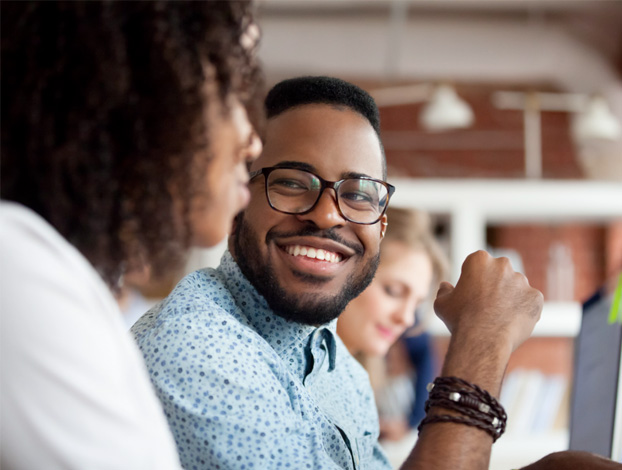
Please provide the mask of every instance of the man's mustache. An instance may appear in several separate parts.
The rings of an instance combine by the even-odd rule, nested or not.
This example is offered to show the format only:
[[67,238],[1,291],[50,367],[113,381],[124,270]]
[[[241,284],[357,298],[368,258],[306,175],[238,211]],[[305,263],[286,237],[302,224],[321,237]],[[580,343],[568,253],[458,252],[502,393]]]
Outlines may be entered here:
[[337,228],[333,227],[321,230],[311,226],[306,226],[299,230],[287,232],[280,232],[273,229],[268,232],[266,236],[266,243],[267,243],[277,238],[302,237],[308,237],[308,236],[327,239],[337,242],[349,248],[359,255],[364,255],[364,249],[361,243],[353,243],[353,242],[346,240],[337,233]]

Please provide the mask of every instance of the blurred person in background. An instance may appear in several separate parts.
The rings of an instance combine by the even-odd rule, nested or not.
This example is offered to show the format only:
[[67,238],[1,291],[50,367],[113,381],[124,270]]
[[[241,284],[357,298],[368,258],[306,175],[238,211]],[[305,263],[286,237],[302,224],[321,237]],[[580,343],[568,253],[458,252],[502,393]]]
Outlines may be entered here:
[[235,215],[249,200],[247,164],[259,154],[261,145],[255,132],[262,122],[260,70],[254,57],[258,34],[248,2],[159,2],[2,2],[2,115],[0,233],[2,440],[1,467],[9,469],[180,469],[175,444],[139,353],[124,325],[113,294],[121,290],[125,274],[148,268],[156,277],[176,268],[190,245],[210,246],[224,238]]
[[381,439],[399,440],[419,424],[424,415],[424,404],[427,398],[426,385],[435,378],[435,364],[430,336],[425,330],[425,319],[419,318],[415,327],[415,313],[435,292],[448,269],[448,262],[430,227],[430,216],[423,212],[390,207],[387,211],[388,226],[381,245],[380,262],[375,278],[365,291],[350,302],[339,318],[336,331],[348,349],[368,371],[379,411]]

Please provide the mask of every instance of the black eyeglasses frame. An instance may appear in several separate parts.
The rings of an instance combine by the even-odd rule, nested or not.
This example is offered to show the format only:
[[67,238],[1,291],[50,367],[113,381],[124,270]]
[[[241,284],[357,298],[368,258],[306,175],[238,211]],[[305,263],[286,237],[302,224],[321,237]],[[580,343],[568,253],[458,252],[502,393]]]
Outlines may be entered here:
[[[325,179],[311,171],[293,166],[274,166],[270,167],[265,167],[249,173],[249,182],[261,175],[264,175],[264,186],[266,199],[270,207],[275,211],[290,215],[302,215],[307,214],[314,210],[322,195],[325,189],[332,189],[335,193],[336,205],[342,217],[349,222],[361,225],[373,225],[378,223],[387,210],[389,203],[391,197],[395,191],[395,187],[389,183],[385,181],[371,177],[363,176],[352,178],[346,178],[336,181],[330,181]],[[317,199],[309,209],[302,212],[291,212],[278,209],[271,202],[268,189],[268,178],[271,172],[282,169],[303,171],[310,174],[317,178],[321,184]],[[376,220],[372,222],[361,222],[355,221],[344,214],[340,206],[338,190],[339,186],[345,181],[355,179],[375,182],[384,186],[387,190],[387,202],[382,211]]]

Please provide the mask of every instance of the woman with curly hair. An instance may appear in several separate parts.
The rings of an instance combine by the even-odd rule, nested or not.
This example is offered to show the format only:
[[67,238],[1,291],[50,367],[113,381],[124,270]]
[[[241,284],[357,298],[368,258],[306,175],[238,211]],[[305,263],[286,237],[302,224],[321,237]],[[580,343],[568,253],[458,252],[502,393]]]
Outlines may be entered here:
[[1,2],[2,54],[0,251],[2,390],[1,404],[3,444],[1,466],[13,469],[113,469],[179,469],[175,445],[139,353],[124,326],[113,295],[123,284],[124,274],[148,266],[155,277],[177,267],[190,245],[211,246],[224,238],[234,216],[249,200],[246,165],[261,151],[256,132],[262,124],[261,75],[254,55],[258,34],[248,2],[157,2]]

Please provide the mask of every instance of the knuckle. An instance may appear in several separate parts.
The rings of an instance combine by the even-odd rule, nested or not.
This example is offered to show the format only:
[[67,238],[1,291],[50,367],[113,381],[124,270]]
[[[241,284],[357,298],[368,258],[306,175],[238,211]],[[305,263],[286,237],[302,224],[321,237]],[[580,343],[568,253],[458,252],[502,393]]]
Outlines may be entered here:
[[496,259],[499,264],[502,268],[503,270],[507,271],[514,272],[510,260],[506,257],[501,257]]
[[515,272],[514,275],[517,281],[527,286],[529,286],[529,282],[527,277],[523,274],[519,272]]
[[465,259],[463,266],[465,267],[473,264],[485,263],[490,256],[487,252],[482,250],[479,250],[469,254]]
[[539,319],[541,315],[542,310],[544,303],[544,297],[542,293],[538,290],[534,288],[531,288],[532,301],[534,308],[534,315]]

